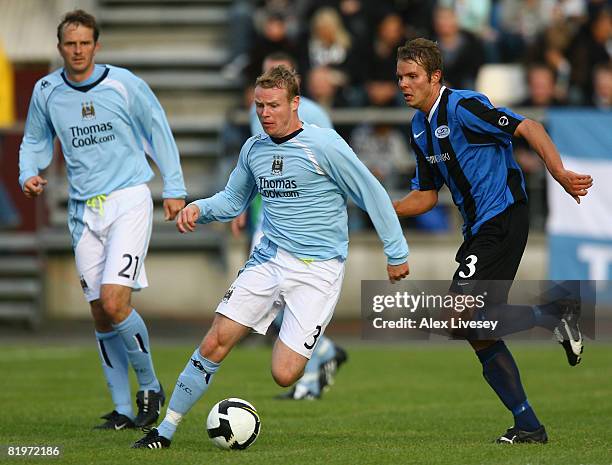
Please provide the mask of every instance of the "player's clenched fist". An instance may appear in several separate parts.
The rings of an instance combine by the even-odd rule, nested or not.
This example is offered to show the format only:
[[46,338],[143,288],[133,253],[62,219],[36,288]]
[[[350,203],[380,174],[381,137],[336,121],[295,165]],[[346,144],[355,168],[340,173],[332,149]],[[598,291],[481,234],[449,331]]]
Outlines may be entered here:
[[29,198],[35,197],[39,195],[44,191],[44,187],[47,183],[47,180],[38,175],[30,177],[26,180],[23,186],[23,191],[26,197]]
[[176,222],[178,231],[182,233],[191,232],[195,231],[196,222],[200,215],[201,214],[199,208],[193,204],[189,204],[188,206],[181,210],[178,214]]
[[401,280],[409,275],[409,266],[407,262],[399,265],[387,265],[387,269],[389,280],[393,283]]
[[169,221],[174,220],[176,216],[185,206],[185,199],[175,199],[167,198],[163,200],[164,217],[165,221]]

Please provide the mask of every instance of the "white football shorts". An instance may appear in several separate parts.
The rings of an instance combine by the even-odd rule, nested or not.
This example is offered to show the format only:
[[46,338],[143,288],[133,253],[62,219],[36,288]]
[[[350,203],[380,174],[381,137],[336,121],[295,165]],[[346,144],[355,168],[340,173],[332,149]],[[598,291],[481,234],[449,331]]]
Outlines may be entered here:
[[77,270],[86,299],[90,302],[100,298],[100,288],[102,284],[118,284],[138,290],[148,286],[144,263],[151,235],[152,225],[153,204],[150,191],[146,184],[116,190],[107,196],[100,196],[84,201],[69,201],[69,227],[72,238]]
[[309,359],[319,338],[324,332],[331,318],[339,297],[344,274],[344,261],[333,259],[322,261],[303,260],[278,247],[264,236],[218,306],[216,312],[252,329],[256,332],[264,335],[280,309],[284,309],[284,316],[279,336],[282,342],[294,351]]

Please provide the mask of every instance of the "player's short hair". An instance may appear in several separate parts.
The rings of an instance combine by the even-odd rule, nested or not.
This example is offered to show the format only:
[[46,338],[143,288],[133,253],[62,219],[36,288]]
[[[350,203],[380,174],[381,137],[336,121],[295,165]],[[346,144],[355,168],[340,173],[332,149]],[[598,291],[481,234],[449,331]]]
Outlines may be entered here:
[[261,87],[265,89],[276,88],[287,90],[287,96],[289,101],[300,94],[300,87],[298,75],[294,70],[290,70],[286,67],[281,65],[272,68],[258,77],[255,83],[255,87]]
[[439,70],[443,73],[443,64],[441,52],[437,43],[424,38],[416,38],[405,43],[405,45],[399,47],[397,53],[397,61],[413,61],[424,68],[429,79],[434,71]]
[[64,27],[69,24],[78,24],[93,30],[94,43],[97,43],[99,36],[99,28],[94,16],[81,9],[76,9],[65,14],[57,28],[57,34],[58,42],[62,42],[63,31]]
[[290,63],[292,69],[297,71],[297,63],[294,57],[287,53],[282,51],[276,51],[278,52],[273,52],[264,57],[264,61],[276,61],[274,62],[282,61]]

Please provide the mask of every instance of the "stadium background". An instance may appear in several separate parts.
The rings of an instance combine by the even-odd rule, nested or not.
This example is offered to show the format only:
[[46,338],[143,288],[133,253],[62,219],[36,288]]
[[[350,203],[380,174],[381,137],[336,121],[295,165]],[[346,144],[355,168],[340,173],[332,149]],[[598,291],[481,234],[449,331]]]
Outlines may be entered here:
[[[305,93],[327,105],[337,128],[377,174],[394,199],[405,194],[414,164],[405,139],[411,113],[396,96],[371,89],[393,85],[393,56],[377,56],[377,49],[420,33],[440,40],[455,34],[472,49],[462,72],[448,65],[447,77],[487,93],[496,105],[507,105],[548,125],[568,165],[593,174],[596,186],[579,209],[550,182],[535,155],[518,144],[516,154],[526,173],[531,203],[531,235],[518,275],[518,279],[610,279],[612,272],[612,222],[608,207],[612,191],[606,180],[612,169],[610,38],[610,16],[607,2],[557,1],[514,2],[498,1],[469,2],[399,1],[372,2],[305,0],[300,2],[207,0],[164,1],[158,0],[3,0],[0,33],[6,56],[13,69],[15,87],[2,83],[14,96],[16,118],[2,127],[1,179],[19,216],[5,218],[0,243],[0,316],[36,325],[44,319],[88,319],[86,308],[76,275],[66,227],[67,186],[59,149],[47,174],[50,183],[44,197],[32,202],[23,198],[16,182],[18,151],[33,82],[59,64],[54,31],[61,13],[77,6],[93,11],[100,21],[102,49],[96,61],[128,67],[149,82],[166,110],[180,150],[190,200],[210,195],[222,187],[245,137],[250,84],[265,54],[278,49],[292,52],[300,64]],[[153,236],[146,265],[151,287],[134,297],[135,305],[147,316],[165,319],[208,318],[247,255],[247,239],[233,240],[226,225],[203,226],[195,235],[178,236],[172,224],[164,224],[161,212],[161,182],[158,176],[151,184],[157,206]],[[454,269],[454,253],[461,240],[458,215],[446,191],[434,217],[424,222],[405,222],[405,234],[411,247],[410,267],[412,279],[448,279]],[[360,280],[384,278],[384,256],[369,223],[359,211],[351,207],[351,245],[344,289],[335,320],[358,318]],[[340,13],[351,43],[340,63],[320,64],[328,58],[311,45],[320,10],[331,5]],[[529,69],[556,64],[555,80],[527,80]],[[589,65],[586,76],[563,68]],[[594,83],[596,66],[604,69],[602,84]],[[334,91],[316,83],[339,81]],[[552,40],[561,30],[570,35],[564,41]],[[527,13],[516,11],[521,2]]]

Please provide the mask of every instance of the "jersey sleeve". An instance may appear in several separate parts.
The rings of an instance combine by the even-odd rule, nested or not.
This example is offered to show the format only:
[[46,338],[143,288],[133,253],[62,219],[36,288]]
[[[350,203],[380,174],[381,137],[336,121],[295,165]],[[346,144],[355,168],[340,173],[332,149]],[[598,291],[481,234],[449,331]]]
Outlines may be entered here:
[[254,142],[250,138],[243,146],[236,166],[232,172],[224,189],[211,197],[193,202],[200,210],[200,216],[197,222],[203,224],[215,221],[228,222],[243,212],[257,193],[257,187],[251,171],[248,166],[248,158],[249,152]]
[[329,115],[323,108],[316,103],[312,102],[310,106],[306,107],[308,109],[306,114],[301,117],[302,121],[323,128],[333,129],[333,124]]
[[164,110],[153,92],[145,82],[137,78],[135,85],[135,92],[132,103],[134,110],[134,114],[140,125],[145,142],[145,152],[153,159],[160,170],[164,182],[163,198],[185,198],[187,194],[180,162],[179,153]]
[[383,244],[389,265],[398,265],[406,262],[409,251],[407,243],[403,235],[400,223],[387,193],[380,183],[359,159],[352,149],[337,133],[334,138],[317,157],[321,168],[338,186],[345,193],[362,209],[368,213]]
[[525,117],[503,107],[498,108],[494,107],[488,99],[484,96],[464,98],[458,102],[455,114],[461,126],[469,130],[478,134],[495,137],[506,142],[510,142],[517,127]]
[[39,171],[48,167],[51,162],[53,154],[53,141],[55,136],[55,132],[47,115],[45,102],[39,84],[36,84],[30,103],[24,131],[24,136],[20,147],[19,160],[19,182],[22,188],[26,180],[31,177],[38,175]]

